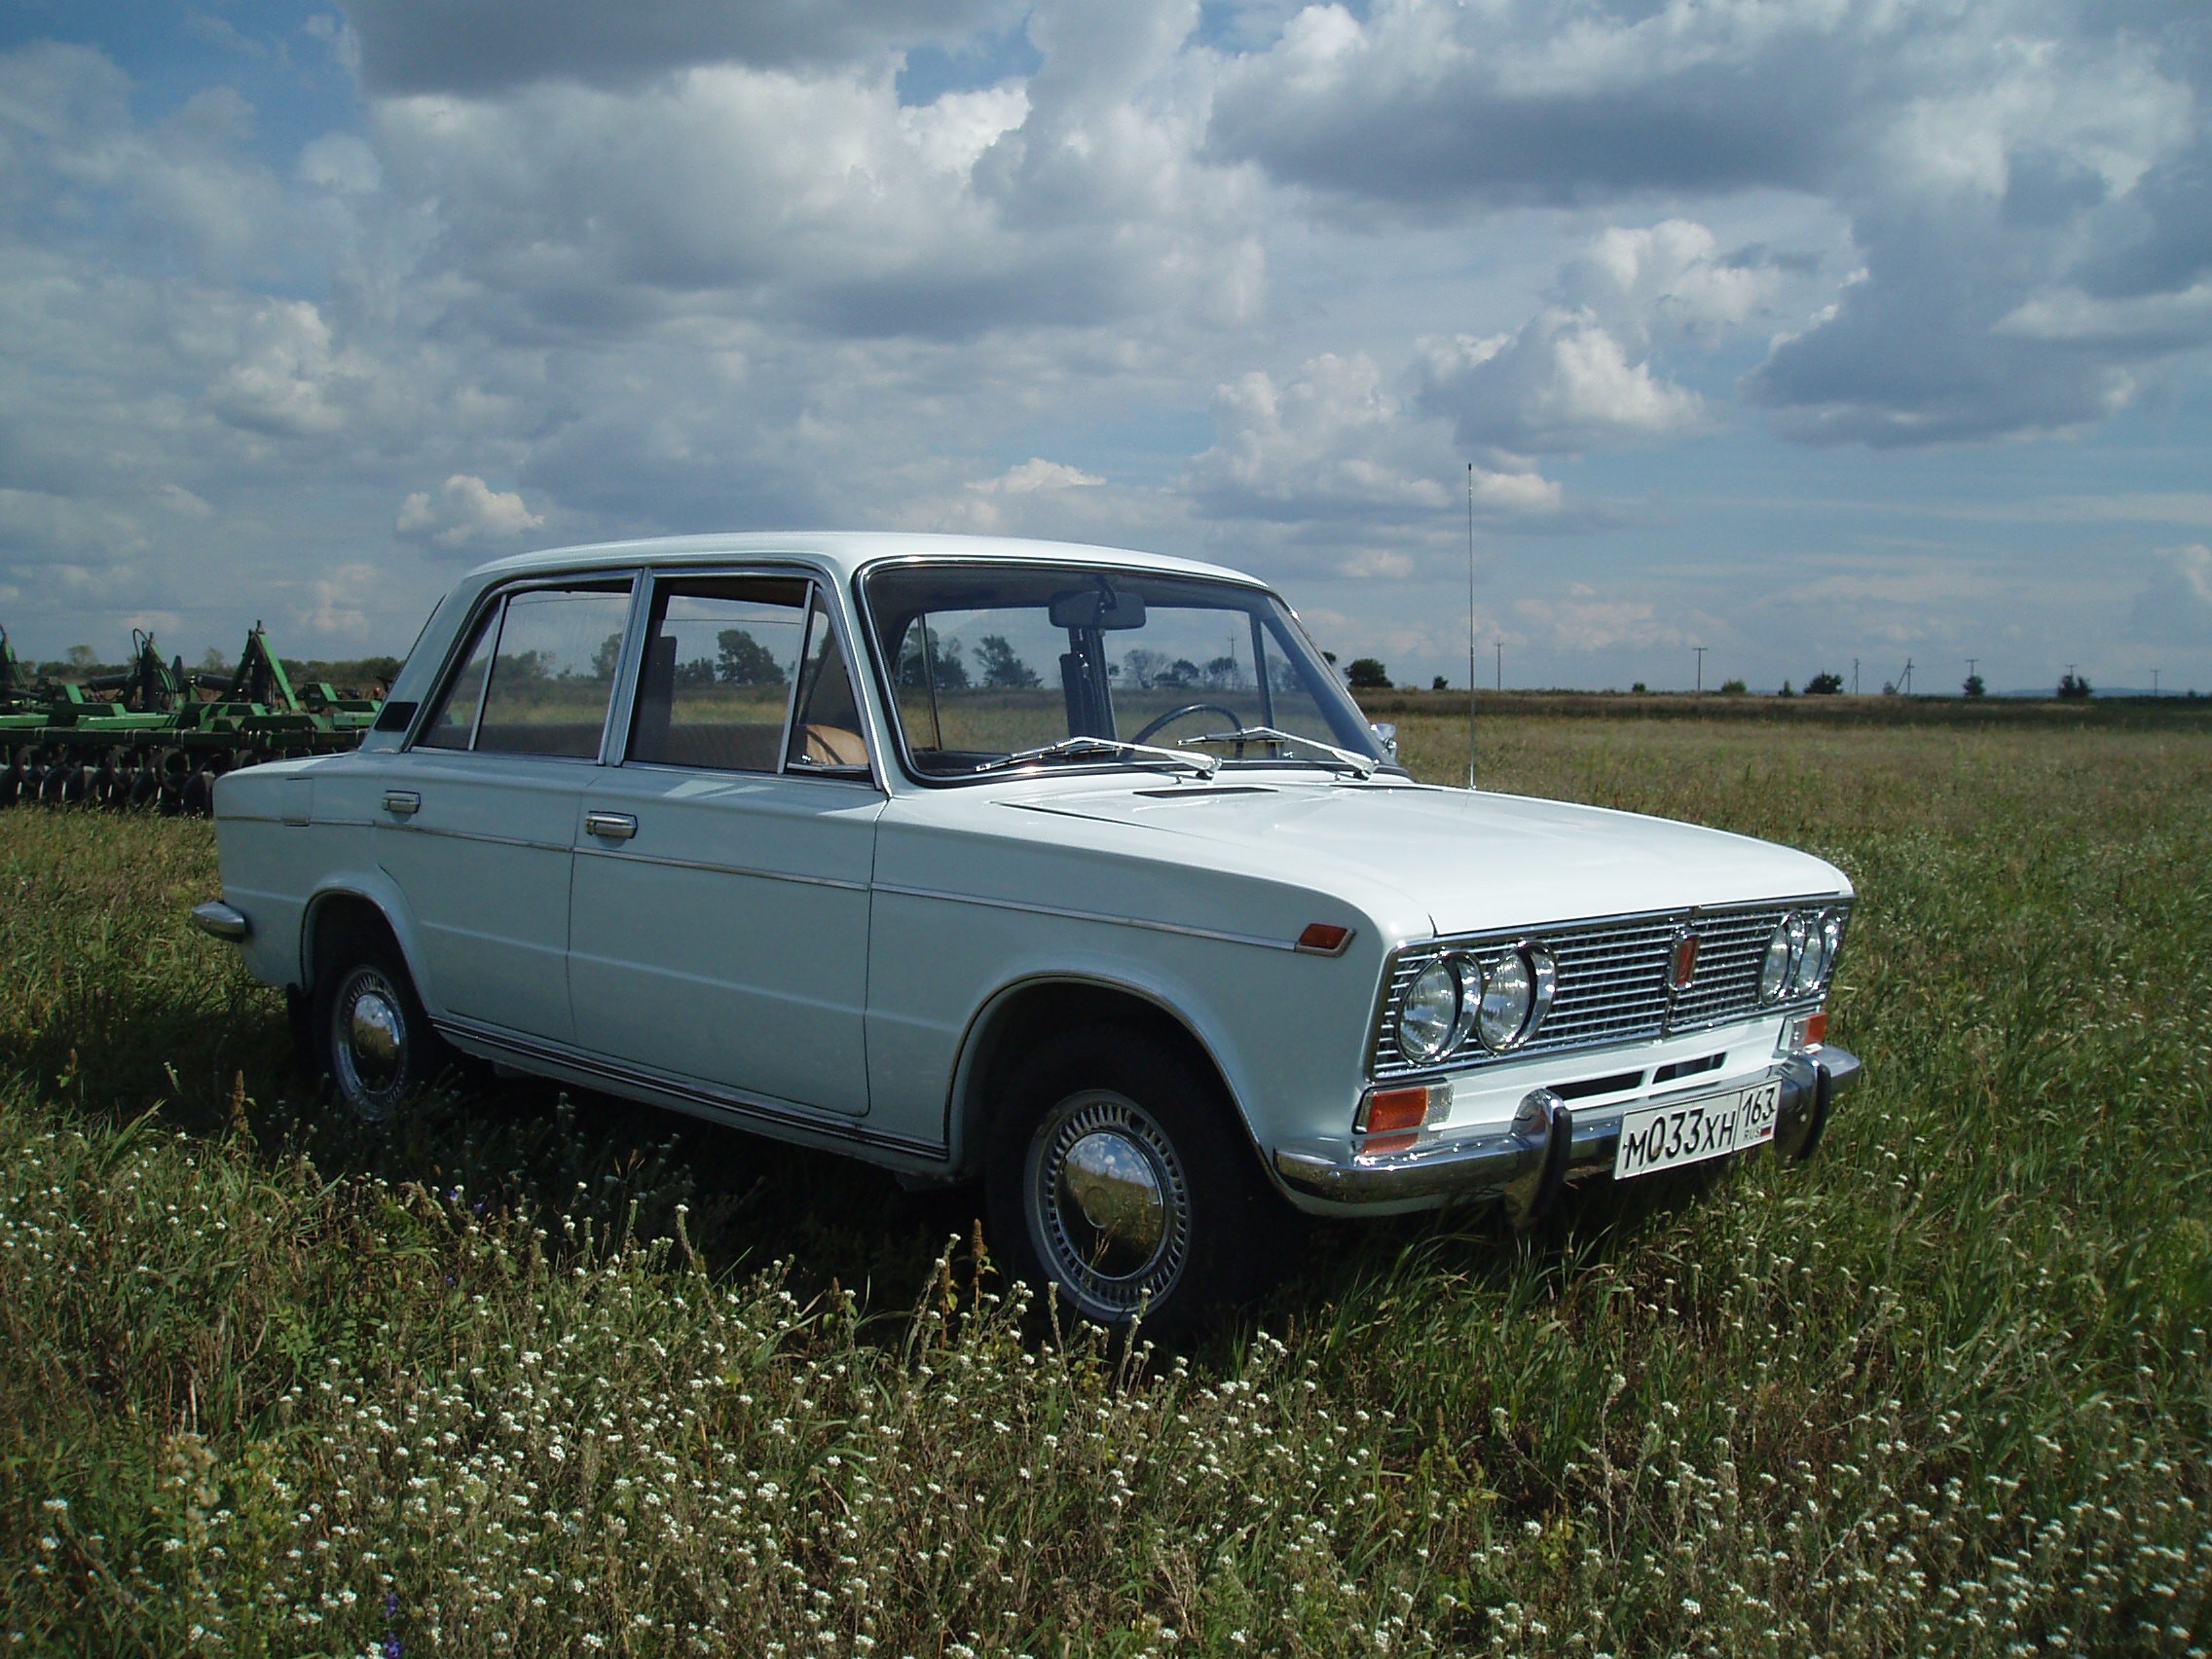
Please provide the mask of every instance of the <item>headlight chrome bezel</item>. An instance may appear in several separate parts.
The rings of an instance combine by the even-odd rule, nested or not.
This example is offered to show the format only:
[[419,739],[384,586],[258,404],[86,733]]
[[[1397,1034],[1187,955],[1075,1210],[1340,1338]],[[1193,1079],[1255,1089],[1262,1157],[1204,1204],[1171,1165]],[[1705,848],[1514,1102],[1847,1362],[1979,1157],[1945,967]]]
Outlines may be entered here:
[[[1400,1053],[1413,1066],[1434,1066],[1473,1052],[1489,1055],[1507,1053],[1527,1044],[1539,1028],[1555,995],[1558,972],[1553,955],[1538,942],[1522,941],[1485,952],[1445,952],[1433,958],[1417,974],[1398,1012],[1395,1036]],[[1414,991],[1440,968],[1452,975],[1456,992],[1456,1013],[1447,1040],[1435,1049],[1408,1039],[1406,1013],[1415,1003]],[[1525,1004],[1511,1031],[1502,1031],[1485,1018],[1484,1008],[1501,967],[1513,963],[1528,982]]]
[[1836,906],[1817,911],[1789,911],[1781,918],[1767,941],[1757,989],[1762,1006],[1804,1003],[1825,996],[1840,949],[1844,912]]
[[[1466,1019],[1466,1004],[1461,978],[1451,956],[1439,956],[1424,966],[1410,983],[1397,1013],[1395,1036],[1399,1051],[1409,1063],[1429,1066],[1445,1059],[1460,1044]],[[1438,1033],[1433,1042],[1414,1033],[1416,1005],[1423,1002],[1421,987],[1437,975],[1450,997],[1450,1014],[1440,1021],[1419,1020],[1422,1028],[1434,1027]]]

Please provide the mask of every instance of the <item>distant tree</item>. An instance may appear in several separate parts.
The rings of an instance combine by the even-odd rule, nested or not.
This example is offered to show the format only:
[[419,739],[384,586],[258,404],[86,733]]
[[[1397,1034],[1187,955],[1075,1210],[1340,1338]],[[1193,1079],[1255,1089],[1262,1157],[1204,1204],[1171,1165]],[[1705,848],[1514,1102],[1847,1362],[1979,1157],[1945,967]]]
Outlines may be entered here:
[[1641,681],[1633,682],[1631,689],[1632,694],[1648,694],[1646,683]]
[[1747,682],[1741,679],[1731,679],[1723,682],[1719,688],[1721,695],[1742,695],[1748,692]]
[[903,688],[919,689],[933,682],[940,690],[966,690],[971,683],[963,656],[963,648],[957,637],[947,639],[931,632],[926,634],[932,650],[926,666],[921,652],[926,631],[918,627],[907,632],[901,653],[896,680]]
[[1158,675],[1169,662],[1161,653],[1138,646],[1124,653],[1122,666],[1140,689],[1151,689]]
[[672,676],[672,685],[681,688],[697,688],[712,686],[718,681],[718,665],[714,658],[703,656],[676,664]]
[[1784,698],[1790,698],[1796,695],[1790,682],[1786,678],[1777,695]]
[[1385,665],[1379,659],[1365,657],[1351,660],[1346,669],[1346,682],[1354,690],[1378,690],[1391,688],[1392,683],[1387,675]]
[[1337,664],[1338,660],[1337,654],[1332,651],[1324,650],[1322,654],[1326,663],[1333,667]]
[[1185,688],[1198,686],[1201,678],[1201,673],[1197,664],[1189,659],[1179,658],[1155,672],[1154,684],[1161,687]]
[[744,686],[783,686],[786,682],[785,672],[770,650],[744,629],[725,629],[718,634],[719,652],[716,661],[716,676],[724,684]]
[[1018,656],[1005,636],[993,634],[982,637],[973,652],[981,674],[981,686],[991,689],[1022,689],[1036,687],[1041,683],[1039,675]]
[[203,653],[200,666],[201,671],[210,673],[226,673],[230,671],[231,665],[220,647],[210,645]]
[[1203,682],[1208,689],[1231,690],[1238,688],[1242,682],[1241,667],[1235,657],[1226,655],[1209,660],[1204,666]]
[[1446,676],[1438,675],[1432,678],[1431,690],[1436,691],[1442,691],[1448,689],[1448,682]]
[[2089,698],[2092,694],[2090,682],[2084,678],[2070,672],[2061,678],[2057,687],[2057,696],[2063,700],[2081,700]]
[[1809,679],[1804,690],[1805,695],[1835,695],[1842,693],[1844,682],[1839,674],[1824,671]]
[[602,643],[595,652],[592,661],[593,678],[610,681],[614,675],[620,654],[622,640],[620,633],[611,633]]
[[69,672],[83,674],[96,665],[96,654],[91,645],[80,644],[65,647],[64,660]]
[[1971,674],[1963,683],[1963,694],[1970,699],[1977,699],[1985,696],[1985,684],[1982,677],[1977,674]]

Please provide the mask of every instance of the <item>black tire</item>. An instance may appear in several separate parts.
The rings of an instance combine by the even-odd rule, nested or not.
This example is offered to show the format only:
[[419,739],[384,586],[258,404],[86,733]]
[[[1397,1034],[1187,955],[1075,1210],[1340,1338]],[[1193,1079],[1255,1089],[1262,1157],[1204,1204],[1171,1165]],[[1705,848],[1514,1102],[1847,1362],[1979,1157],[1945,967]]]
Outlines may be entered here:
[[452,1052],[433,1030],[398,949],[388,936],[354,930],[337,939],[320,955],[313,1001],[315,1053],[340,1104],[362,1122],[388,1122],[415,1101],[448,1064]]
[[985,1144],[985,1198],[994,1249],[1007,1278],[1028,1282],[1042,1310],[1049,1285],[1060,1311],[1116,1330],[1141,1320],[1143,1330],[1171,1340],[1192,1334],[1221,1312],[1264,1291],[1296,1219],[1269,1186],[1219,1085],[1181,1052],[1144,1033],[1116,1026],[1090,1026],[1039,1046],[1012,1075]]

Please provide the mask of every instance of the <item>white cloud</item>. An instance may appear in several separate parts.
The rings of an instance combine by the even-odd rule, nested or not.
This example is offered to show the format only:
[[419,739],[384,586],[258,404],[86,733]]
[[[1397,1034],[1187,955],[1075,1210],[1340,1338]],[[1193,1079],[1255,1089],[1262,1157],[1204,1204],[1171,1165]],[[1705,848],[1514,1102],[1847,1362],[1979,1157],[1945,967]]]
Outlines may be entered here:
[[2198,646],[2212,645],[2212,545],[2195,543],[2160,550],[2161,567],[2136,597],[2131,611],[2132,631],[2142,639]]
[[[1192,461],[1183,484],[1212,515],[1288,523],[1341,520],[1422,525],[1425,536],[1463,499],[1464,473],[1439,424],[1404,407],[1374,361],[1363,354],[1326,354],[1305,363],[1296,377],[1281,383],[1259,369],[1216,389],[1214,404],[1218,442]],[[1528,468],[1476,469],[1476,509],[1488,521],[1527,522],[1558,514],[1565,501],[1560,485]]]
[[1705,418],[1698,395],[1654,376],[1648,361],[1632,360],[1626,348],[1587,311],[1550,307],[1512,336],[1435,338],[1420,342],[1422,395],[1425,406],[1454,416],[1461,443],[1505,455],[1558,454],[1674,435],[1697,427]]
[[1033,457],[997,477],[970,483],[968,489],[986,495],[1024,495],[1044,491],[1057,491],[1075,488],[1094,488],[1105,484],[1104,478],[1076,467]]
[[451,550],[509,541],[544,524],[543,515],[531,513],[519,493],[492,491],[483,479],[472,475],[457,474],[449,477],[436,493],[419,492],[407,496],[393,528],[400,536]]

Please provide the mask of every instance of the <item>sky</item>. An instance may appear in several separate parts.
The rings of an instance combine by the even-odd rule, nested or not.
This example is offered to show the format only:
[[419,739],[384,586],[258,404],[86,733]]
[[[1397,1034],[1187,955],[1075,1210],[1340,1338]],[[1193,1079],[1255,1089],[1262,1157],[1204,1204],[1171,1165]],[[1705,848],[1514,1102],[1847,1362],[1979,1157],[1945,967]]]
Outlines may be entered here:
[[2099,686],[2212,687],[2212,13],[2194,0],[828,0],[765,6],[719,0],[0,0],[0,624],[26,659],[84,644],[114,661],[138,626],[191,660],[263,620],[288,656],[400,653],[459,572],[506,552],[637,535],[797,528],[943,530],[1097,541],[1216,560],[1269,578],[1339,657],[1379,656],[1399,683],[1467,682],[1471,563],[1479,684],[1680,687],[1739,678],[1763,690],[1824,671],[1955,691],[1972,660],[1992,689],[2050,687],[2071,667]]

